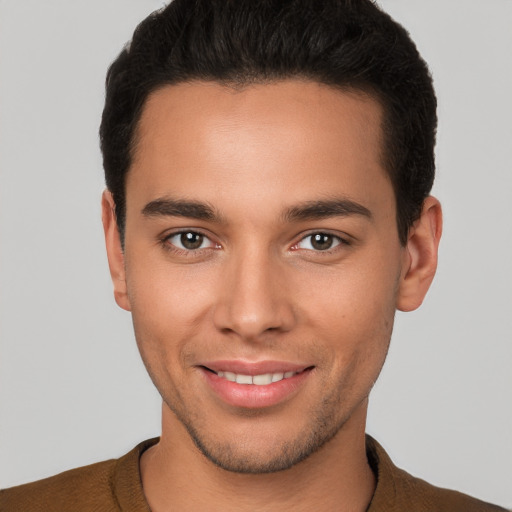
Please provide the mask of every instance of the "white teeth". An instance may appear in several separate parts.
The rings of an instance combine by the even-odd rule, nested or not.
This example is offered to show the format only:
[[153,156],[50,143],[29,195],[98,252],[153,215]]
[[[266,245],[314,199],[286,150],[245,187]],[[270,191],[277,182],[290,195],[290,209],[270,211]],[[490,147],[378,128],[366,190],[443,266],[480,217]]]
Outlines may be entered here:
[[262,374],[264,375],[259,375],[253,376],[252,380],[253,384],[258,385],[267,385],[271,383],[272,383],[272,379],[273,375],[271,374]]
[[231,382],[234,382],[245,385],[251,384],[258,385],[267,385],[296,375],[299,372],[290,371],[285,373],[281,372],[262,374],[253,376],[224,371],[218,371],[217,375]]
[[241,384],[252,384],[253,382],[253,377],[249,375],[237,374],[236,377],[236,383]]
[[273,374],[272,375],[272,382],[276,382],[282,380],[284,377],[284,373],[275,373]]

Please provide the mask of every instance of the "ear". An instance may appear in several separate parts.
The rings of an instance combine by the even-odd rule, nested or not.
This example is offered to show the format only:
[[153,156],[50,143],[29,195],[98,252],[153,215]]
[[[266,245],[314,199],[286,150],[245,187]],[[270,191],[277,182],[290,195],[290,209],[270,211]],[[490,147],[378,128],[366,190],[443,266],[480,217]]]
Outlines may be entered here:
[[440,202],[435,198],[429,195],[424,202],[420,218],[412,226],[409,233],[404,255],[404,262],[397,297],[397,309],[404,311],[411,311],[417,309],[422,303],[435,275],[438,257],[438,248],[442,231],[442,212]]
[[114,296],[117,303],[120,307],[128,311],[131,310],[127,292],[125,268],[124,255],[120,238],[115,210],[115,204],[111,191],[105,190],[102,196],[102,217],[108,261],[111,276],[114,287]]

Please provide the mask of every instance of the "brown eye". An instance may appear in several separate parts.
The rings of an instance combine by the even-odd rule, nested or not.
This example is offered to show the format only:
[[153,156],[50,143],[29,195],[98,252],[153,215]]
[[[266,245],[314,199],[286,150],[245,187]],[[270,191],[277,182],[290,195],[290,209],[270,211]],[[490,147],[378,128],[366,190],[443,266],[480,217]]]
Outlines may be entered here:
[[204,240],[204,236],[198,233],[188,232],[180,234],[180,241],[183,247],[190,250],[196,249],[200,248]]
[[177,233],[167,238],[167,242],[173,245],[177,248],[182,250],[191,251],[211,247],[214,245],[208,238],[200,233],[192,231],[187,231],[185,232]]
[[305,249],[315,251],[326,251],[335,247],[345,242],[340,237],[327,233],[318,232],[309,235],[303,238],[295,247],[298,249]]
[[334,238],[332,235],[321,233],[319,233],[311,236],[311,244],[314,249],[319,250],[328,250],[333,246]]

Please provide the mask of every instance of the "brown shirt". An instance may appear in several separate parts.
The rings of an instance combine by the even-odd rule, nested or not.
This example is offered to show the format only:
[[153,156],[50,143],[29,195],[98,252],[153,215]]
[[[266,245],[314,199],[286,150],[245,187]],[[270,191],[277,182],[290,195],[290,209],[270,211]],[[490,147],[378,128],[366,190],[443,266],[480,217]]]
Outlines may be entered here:
[[[156,443],[159,439],[151,439],[140,444],[127,454],[119,459],[113,459],[68,471],[46,479],[0,491],[0,512],[151,512],[143,494],[139,466],[139,459],[144,450]],[[377,488],[367,512],[501,512],[506,510],[483,502],[457,492],[438,488],[412,476],[393,465],[389,457],[381,446],[367,435],[367,448],[368,460],[377,477]]]

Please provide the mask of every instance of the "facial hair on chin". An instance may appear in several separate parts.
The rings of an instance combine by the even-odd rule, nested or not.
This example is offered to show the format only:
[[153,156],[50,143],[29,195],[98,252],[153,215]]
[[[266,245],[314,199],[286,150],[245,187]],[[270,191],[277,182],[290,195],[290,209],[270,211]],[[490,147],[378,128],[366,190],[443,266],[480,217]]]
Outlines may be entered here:
[[[221,443],[208,438],[203,429],[195,427],[196,422],[184,417],[180,412],[166,402],[171,411],[184,426],[195,445],[202,455],[216,466],[227,471],[242,474],[267,474],[286,470],[305,460],[318,451],[332,439],[344,426],[349,417],[344,417],[334,420],[334,415],[328,412],[340,407],[339,398],[334,402],[333,398],[326,397],[311,419],[304,432],[296,438],[281,444],[278,451],[274,449],[272,453],[265,453],[264,457],[258,458],[244,453],[243,446],[243,441]],[[242,443],[242,450],[240,450],[240,443]]]

